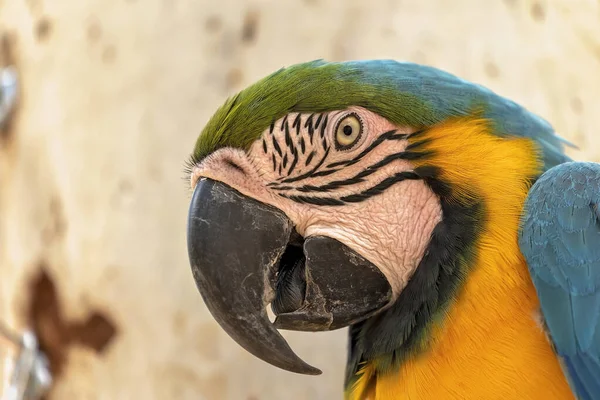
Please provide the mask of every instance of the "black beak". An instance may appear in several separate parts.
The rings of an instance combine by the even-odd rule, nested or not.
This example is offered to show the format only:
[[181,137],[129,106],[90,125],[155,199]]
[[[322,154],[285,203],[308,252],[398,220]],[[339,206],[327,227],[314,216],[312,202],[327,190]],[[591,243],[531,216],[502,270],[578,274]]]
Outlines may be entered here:
[[[197,183],[191,203],[188,221],[188,251],[194,279],[207,307],[217,322],[238,344],[257,357],[273,365],[293,372],[316,375],[322,372],[307,364],[294,353],[276,328],[309,331],[319,331],[341,328],[368,318],[390,302],[392,295],[391,287],[384,276],[375,266],[341,242],[323,236],[303,238],[295,232],[293,225],[283,212],[243,195],[225,184],[208,179],[202,179]],[[270,321],[265,309],[270,302],[277,317],[273,325]]]

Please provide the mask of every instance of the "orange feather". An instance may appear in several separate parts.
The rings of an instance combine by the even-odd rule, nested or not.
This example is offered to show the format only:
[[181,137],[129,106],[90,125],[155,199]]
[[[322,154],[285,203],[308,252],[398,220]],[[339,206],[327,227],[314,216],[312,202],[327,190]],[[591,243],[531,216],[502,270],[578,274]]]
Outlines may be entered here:
[[347,400],[494,399],[546,400],[551,399],[574,399],[556,356],[539,322],[539,303],[524,260],[516,243],[519,219],[527,192],[531,184],[530,177],[537,175],[541,169],[539,153],[534,142],[526,138],[502,138],[490,132],[489,120],[475,118],[460,118],[436,126],[425,134],[430,141],[426,146],[434,155],[416,163],[415,167],[432,164],[443,170],[440,178],[451,184],[458,196],[469,197],[474,193],[483,200],[487,218],[482,233],[476,243],[476,257],[470,273],[443,320],[432,327],[427,351],[407,360],[397,371],[378,376],[373,365],[367,364],[359,371],[359,378],[346,394]]

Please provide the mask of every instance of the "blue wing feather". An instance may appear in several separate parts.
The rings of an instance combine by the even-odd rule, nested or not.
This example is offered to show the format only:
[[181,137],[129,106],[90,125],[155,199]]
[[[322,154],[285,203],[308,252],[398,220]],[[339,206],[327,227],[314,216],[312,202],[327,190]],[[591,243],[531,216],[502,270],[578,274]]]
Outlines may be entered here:
[[524,215],[519,236],[519,245],[528,265],[540,301],[542,314],[556,350],[563,362],[565,372],[577,397],[582,400],[600,399],[600,164],[577,162],[568,162],[552,168],[543,174],[530,190],[526,201]]

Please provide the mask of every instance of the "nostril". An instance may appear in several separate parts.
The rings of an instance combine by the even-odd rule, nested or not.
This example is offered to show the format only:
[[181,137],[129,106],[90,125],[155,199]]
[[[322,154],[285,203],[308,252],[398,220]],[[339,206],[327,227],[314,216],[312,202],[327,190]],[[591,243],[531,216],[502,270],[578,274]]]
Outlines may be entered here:
[[231,167],[239,171],[240,172],[245,174],[245,172],[243,168],[235,162],[233,160],[227,159],[224,161]]
[[305,267],[306,259],[304,256],[302,247],[298,247],[291,245],[285,249],[280,262],[276,286],[275,297],[271,305],[275,315],[296,311],[301,307],[304,301],[306,288]]
[[292,312],[298,310],[302,305],[304,301],[306,288],[305,265],[306,261],[303,250],[304,239],[294,227],[287,246],[279,261],[277,276],[277,281],[275,287],[275,297],[271,305],[273,311],[275,315]]

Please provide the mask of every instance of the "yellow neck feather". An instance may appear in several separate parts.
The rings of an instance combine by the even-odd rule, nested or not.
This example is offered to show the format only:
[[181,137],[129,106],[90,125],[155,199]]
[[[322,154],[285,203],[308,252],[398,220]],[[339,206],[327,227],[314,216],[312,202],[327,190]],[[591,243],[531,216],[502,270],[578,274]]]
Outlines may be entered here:
[[538,321],[538,300],[525,263],[517,245],[517,233],[521,210],[533,176],[540,172],[541,166],[534,142],[525,138],[501,138],[490,133],[488,122],[482,119],[464,118],[447,122],[428,131],[425,136],[429,141],[425,149],[432,150],[434,155],[414,166],[433,165],[440,168],[442,180],[450,184],[458,198],[465,198],[476,194],[484,203],[486,219],[483,230],[476,243],[476,256],[470,273],[443,321],[433,327],[427,351],[406,361],[398,371],[376,376],[374,366],[366,364],[359,373],[360,377],[346,398],[351,399],[393,400],[406,399],[573,399],[572,395],[557,359]]

